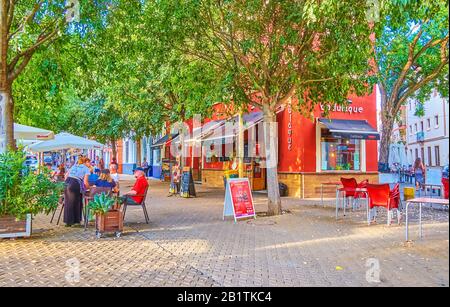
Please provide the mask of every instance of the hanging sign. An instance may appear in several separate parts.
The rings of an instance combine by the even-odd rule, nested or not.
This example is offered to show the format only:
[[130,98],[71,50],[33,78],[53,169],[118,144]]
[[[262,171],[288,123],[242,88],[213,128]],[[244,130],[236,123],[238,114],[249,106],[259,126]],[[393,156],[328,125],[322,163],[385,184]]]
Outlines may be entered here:
[[228,216],[233,216],[236,223],[238,219],[251,217],[256,218],[256,214],[253,201],[250,185],[248,178],[234,178],[227,180],[223,215],[223,219]]

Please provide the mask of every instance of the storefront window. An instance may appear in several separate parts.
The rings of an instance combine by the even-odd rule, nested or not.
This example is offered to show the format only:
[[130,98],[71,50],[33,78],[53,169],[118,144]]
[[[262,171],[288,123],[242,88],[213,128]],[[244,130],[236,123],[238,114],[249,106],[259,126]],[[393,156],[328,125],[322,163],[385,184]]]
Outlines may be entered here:
[[159,148],[154,150],[153,151],[153,165],[156,166],[160,166],[161,164],[161,149]]
[[361,141],[354,139],[342,139],[334,138],[323,133],[321,140],[321,171],[335,171],[346,170],[357,171],[361,170]]

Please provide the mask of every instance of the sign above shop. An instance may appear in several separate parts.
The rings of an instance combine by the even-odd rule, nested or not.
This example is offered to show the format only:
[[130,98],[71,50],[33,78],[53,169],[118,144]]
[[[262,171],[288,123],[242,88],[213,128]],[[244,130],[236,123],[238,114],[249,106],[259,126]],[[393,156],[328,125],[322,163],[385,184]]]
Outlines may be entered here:
[[364,107],[360,106],[353,106],[351,105],[343,106],[336,104],[320,104],[321,111],[339,112],[346,113],[351,113],[349,114],[356,113],[363,113],[364,111]]
[[223,215],[223,219],[228,216],[233,216],[236,223],[238,219],[251,217],[256,218],[256,213],[254,207],[250,185],[248,178],[237,178],[233,179],[228,179],[225,194],[225,198]]
[[289,120],[288,121],[288,150],[291,151],[293,147],[293,134],[292,117],[292,106],[290,102],[287,109],[288,111]]

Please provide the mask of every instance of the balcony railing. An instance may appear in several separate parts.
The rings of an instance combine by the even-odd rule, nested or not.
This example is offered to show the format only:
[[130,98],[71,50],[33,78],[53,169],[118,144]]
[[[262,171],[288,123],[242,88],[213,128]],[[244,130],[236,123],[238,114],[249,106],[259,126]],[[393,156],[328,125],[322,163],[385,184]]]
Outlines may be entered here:
[[419,131],[421,132],[417,132],[416,135],[417,142],[424,142],[425,140],[425,135],[424,131]]

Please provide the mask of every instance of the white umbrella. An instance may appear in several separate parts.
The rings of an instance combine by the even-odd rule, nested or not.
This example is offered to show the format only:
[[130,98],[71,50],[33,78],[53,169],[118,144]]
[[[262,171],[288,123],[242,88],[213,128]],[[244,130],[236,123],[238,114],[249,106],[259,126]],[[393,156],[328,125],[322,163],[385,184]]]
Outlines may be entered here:
[[74,148],[77,149],[100,149],[104,147],[104,145],[96,141],[91,140],[81,137],[73,135],[69,133],[60,133],[56,135],[54,140],[45,141],[34,144],[29,146],[29,150],[35,152],[40,152],[55,151]]
[[54,134],[52,131],[33,127],[14,123],[14,139],[19,140],[49,140],[54,139]]

